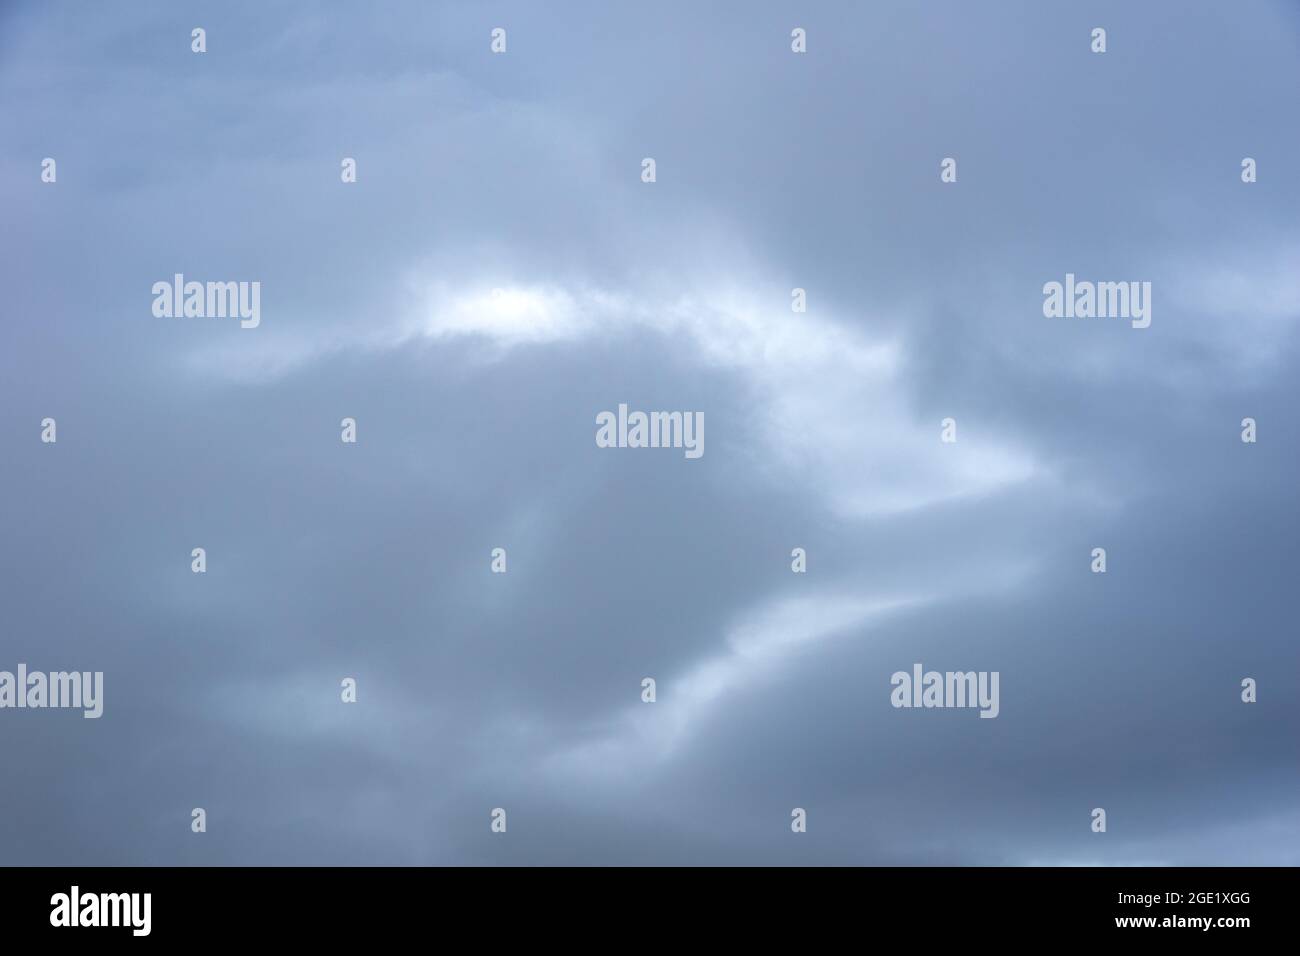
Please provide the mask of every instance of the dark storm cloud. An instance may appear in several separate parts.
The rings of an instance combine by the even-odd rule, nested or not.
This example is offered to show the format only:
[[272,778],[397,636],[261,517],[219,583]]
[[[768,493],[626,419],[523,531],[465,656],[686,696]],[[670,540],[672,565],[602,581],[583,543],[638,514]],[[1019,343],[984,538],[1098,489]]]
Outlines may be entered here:
[[[458,4],[325,12],[314,6],[30,6],[5,15],[0,66],[3,202],[21,228],[0,239],[8,296],[0,337],[4,667],[105,671],[105,715],[4,711],[0,830],[8,862],[27,863],[807,863],[1295,863],[1297,670],[1288,584],[1295,571],[1295,185],[1285,173],[1298,139],[1288,116],[1300,30],[1285,4],[1164,8],[968,5],[678,5],[649,16],[628,6]],[[1154,282],[1153,325],[1043,319],[1041,286],[1066,274]],[[918,661],[937,669],[1001,671],[1001,715],[891,709],[888,676]],[[704,411],[706,455],[596,448],[595,413],[618,406]],[[149,287],[173,276],[263,282],[263,324],[152,317]],[[1093,25],[1110,29],[1110,53],[1086,52]],[[791,26],[809,28],[809,55],[788,53]],[[488,53],[488,30],[508,27],[509,54]],[[958,157],[959,183],[939,185],[938,160]],[[1237,180],[1243,155],[1260,159],[1260,183]],[[939,420],[958,419],[959,444],[939,446]],[[1241,677],[1260,680],[1259,704],[1239,703]],[[1261,422],[1257,446],[1237,440],[1245,415]],[[1111,813],[1105,837],[1087,831],[1093,806]],[[808,316],[789,312],[791,287],[808,288]],[[42,157],[59,159],[58,185],[38,182]],[[45,415],[59,419],[57,445],[36,440]],[[339,184],[341,157],[358,158],[358,183]],[[488,832],[494,806],[509,809],[509,834]],[[793,546],[809,550],[809,574],[789,573]],[[1109,549],[1108,574],[1087,573],[1095,546]],[[358,678],[358,705],[338,701],[343,676]],[[509,573],[487,572],[495,546],[509,549]],[[658,159],[659,182],[639,183],[641,157]],[[357,418],[359,444],[338,441],[342,417]],[[794,806],[809,809],[809,833],[789,833]],[[193,806],[208,809],[209,833],[189,833]],[[208,54],[188,52],[195,25],[208,28]],[[207,548],[209,572],[190,574],[189,551]],[[642,677],[658,679],[657,704],[639,703]]]

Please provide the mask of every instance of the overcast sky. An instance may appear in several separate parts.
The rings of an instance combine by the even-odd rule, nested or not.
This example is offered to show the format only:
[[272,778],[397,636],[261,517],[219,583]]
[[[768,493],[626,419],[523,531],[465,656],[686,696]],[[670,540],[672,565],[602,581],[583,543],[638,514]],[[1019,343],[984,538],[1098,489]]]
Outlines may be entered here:
[[[0,669],[104,671],[104,717],[57,710],[0,710],[0,864],[632,863],[1293,864],[1300,862],[1300,643],[1297,639],[1300,251],[1300,9],[1290,2],[1186,2],[466,3],[8,3],[0,7],[0,568]],[[890,707],[891,674],[925,668],[1000,672],[1000,715]],[[1044,318],[1042,286],[1065,278],[1152,282],[1152,322]],[[618,408],[703,412],[706,452],[597,448],[595,415]],[[178,273],[199,281],[260,281],[261,322],[153,316],[151,286]],[[958,160],[958,182],[940,183],[942,158]],[[490,573],[494,547],[508,550],[508,573]],[[807,54],[790,52],[792,28],[807,29]],[[792,548],[807,549],[808,573],[791,573]],[[1258,183],[1241,182],[1242,157],[1258,161]],[[1107,573],[1089,571],[1094,547],[1107,548]],[[793,807],[807,809],[807,833],[790,832]],[[508,810],[507,833],[490,832],[494,807]],[[342,418],[356,418],[358,442],[340,441]],[[342,158],[356,158],[357,183],[341,183]],[[1258,703],[1241,702],[1244,677],[1258,680]],[[207,833],[190,832],[193,807],[207,810]],[[57,419],[57,443],[40,442],[43,418]],[[1259,422],[1255,445],[1239,440],[1246,416]],[[194,547],[207,549],[207,573],[190,572]],[[490,52],[492,28],[507,30],[507,52]],[[807,289],[807,313],[791,311],[792,288]],[[339,699],[344,677],[357,679],[357,703]],[[206,29],[207,53],[191,52],[192,28]]]

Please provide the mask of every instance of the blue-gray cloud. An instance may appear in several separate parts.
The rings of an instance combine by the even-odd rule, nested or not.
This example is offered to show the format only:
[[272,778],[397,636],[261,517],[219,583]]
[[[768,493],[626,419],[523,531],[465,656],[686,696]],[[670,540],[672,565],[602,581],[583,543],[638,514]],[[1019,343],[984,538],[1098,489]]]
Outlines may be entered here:
[[[254,4],[11,5],[0,22],[0,153],[6,321],[0,325],[0,434],[4,440],[0,666],[105,671],[105,714],[1,711],[0,842],[10,863],[1294,863],[1300,826],[1294,729],[1300,715],[1290,582],[1297,565],[1295,376],[1300,254],[1293,112],[1300,20],[1291,4],[907,5],[479,4],[467,2],[373,10]],[[597,449],[594,415],[619,405],[705,412],[705,457]],[[888,676],[918,660],[940,670],[1000,670],[1001,715],[891,709]],[[1041,286],[1066,274],[1153,282],[1153,325],[1043,318]],[[174,275],[262,282],[262,324],[152,317],[149,288]],[[509,29],[509,53],[488,52],[491,27]],[[494,806],[510,811],[508,836],[488,832]],[[358,678],[359,703],[339,703],[341,677]],[[941,157],[958,158],[959,182],[939,184]],[[788,52],[794,25],[808,28],[809,54]],[[1259,159],[1259,183],[1239,182],[1241,157]],[[1095,25],[1109,29],[1109,53],[1087,51]],[[1243,416],[1261,423],[1257,445],[1238,441]],[[1108,548],[1108,574],[1087,573],[1095,546]],[[509,549],[509,573],[488,573],[495,546]],[[1238,700],[1243,676],[1260,681],[1258,704]],[[189,52],[191,27],[207,28],[209,53]],[[342,417],[357,418],[360,442],[339,443]],[[808,549],[809,573],[790,574],[792,547]],[[58,444],[38,442],[43,417],[58,419]],[[1104,837],[1087,829],[1094,806],[1111,815]],[[808,834],[789,833],[794,806],[809,810]],[[208,809],[209,833],[189,832],[193,806]],[[357,184],[339,183],[342,157],[358,159]],[[38,181],[44,156],[58,159],[58,184]],[[939,421],[952,416],[960,441],[940,445]],[[657,678],[657,703],[639,703],[642,677]],[[657,158],[658,182],[640,183],[642,157]],[[808,289],[808,313],[790,312],[794,286]],[[208,549],[207,574],[189,572],[195,546]]]

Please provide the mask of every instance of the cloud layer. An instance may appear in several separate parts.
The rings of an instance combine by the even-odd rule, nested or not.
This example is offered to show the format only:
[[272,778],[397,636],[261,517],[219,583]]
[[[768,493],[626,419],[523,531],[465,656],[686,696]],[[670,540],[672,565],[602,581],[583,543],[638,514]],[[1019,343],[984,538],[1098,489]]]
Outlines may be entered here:
[[[1300,18],[1288,3],[1055,6],[670,4],[652,13],[618,4],[401,3],[388,12],[263,4],[11,5],[0,17],[0,190],[14,228],[0,238],[7,318],[0,326],[2,668],[104,670],[105,714],[0,711],[0,840],[7,863],[671,863],[1296,864],[1300,825],[1294,613],[1299,191],[1288,167],[1300,150],[1293,114]],[[703,411],[709,425],[705,457],[595,447],[595,414],[618,406]],[[1001,715],[892,709],[888,677],[918,661],[939,670],[1000,670]],[[1153,282],[1153,325],[1043,318],[1041,287],[1066,275]],[[150,285],[175,274],[262,283],[262,325],[152,317]],[[509,834],[489,832],[490,808],[509,809]],[[808,29],[809,53],[789,53],[791,27]],[[492,27],[508,28],[508,54],[488,52]],[[1108,27],[1109,53],[1087,51],[1096,24]],[[959,159],[958,183],[939,184],[942,157]],[[1239,182],[1241,157],[1259,160],[1259,183]],[[489,573],[491,548],[508,549],[508,574]],[[206,27],[209,53],[190,53],[191,27]],[[1238,440],[1244,416],[1260,422],[1257,445]],[[1239,702],[1244,676],[1259,680],[1259,703]],[[358,444],[338,441],[342,417],[357,419]],[[45,416],[58,419],[58,444],[38,442]],[[808,833],[790,833],[791,808],[808,809]],[[358,704],[338,700],[344,676],[358,679]],[[1096,546],[1108,549],[1107,575],[1087,571]],[[358,182],[339,182],[342,157],[357,158]],[[58,159],[58,184],[39,182],[45,156]],[[1088,831],[1095,806],[1110,814],[1105,836]],[[208,810],[208,834],[189,832],[195,806]],[[808,573],[790,573],[793,547],[807,549]],[[657,679],[657,703],[640,703],[643,677]],[[190,573],[190,550],[202,546],[209,571]],[[656,158],[658,182],[640,182],[643,157]],[[808,312],[790,311],[794,287],[807,289]],[[950,416],[959,442],[938,442]]]

